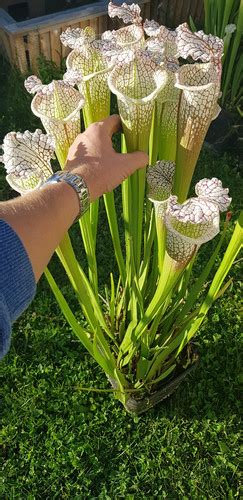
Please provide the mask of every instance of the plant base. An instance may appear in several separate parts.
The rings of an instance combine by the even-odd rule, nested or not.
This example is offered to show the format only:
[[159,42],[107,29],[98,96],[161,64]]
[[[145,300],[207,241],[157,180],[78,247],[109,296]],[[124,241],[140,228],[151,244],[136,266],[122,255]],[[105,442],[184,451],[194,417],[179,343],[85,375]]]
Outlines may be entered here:
[[[194,352],[192,358],[191,364],[186,368],[180,367],[178,366],[179,369],[176,374],[166,382],[157,385],[156,389],[151,393],[143,394],[142,396],[130,397],[124,405],[125,409],[130,413],[135,415],[139,415],[143,413],[152,408],[173,394],[177,390],[179,386],[185,379],[197,366],[199,362],[199,358],[198,354]],[[117,389],[117,385],[116,381],[108,377],[111,384],[114,389]]]

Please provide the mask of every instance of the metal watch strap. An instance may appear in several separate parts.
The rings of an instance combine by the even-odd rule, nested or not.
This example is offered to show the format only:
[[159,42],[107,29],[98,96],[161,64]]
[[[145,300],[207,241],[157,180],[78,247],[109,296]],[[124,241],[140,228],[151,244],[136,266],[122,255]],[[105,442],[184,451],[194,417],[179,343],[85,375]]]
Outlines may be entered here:
[[41,186],[41,188],[48,184],[58,183],[63,181],[69,184],[76,192],[79,200],[80,208],[79,213],[74,222],[75,222],[86,212],[89,207],[90,201],[89,191],[87,186],[82,177],[76,174],[66,171],[58,171],[46,180]]

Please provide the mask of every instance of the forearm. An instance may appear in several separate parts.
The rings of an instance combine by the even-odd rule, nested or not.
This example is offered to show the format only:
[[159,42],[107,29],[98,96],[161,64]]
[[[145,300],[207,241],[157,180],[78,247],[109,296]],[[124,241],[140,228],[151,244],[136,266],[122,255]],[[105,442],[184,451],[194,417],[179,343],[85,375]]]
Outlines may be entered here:
[[79,203],[77,195],[73,188],[65,182],[61,182],[55,184],[47,185],[42,189],[0,204],[0,219],[4,220],[15,230],[22,242],[25,248],[31,262],[36,281],[39,279],[56,248],[75,219],[79,212]]

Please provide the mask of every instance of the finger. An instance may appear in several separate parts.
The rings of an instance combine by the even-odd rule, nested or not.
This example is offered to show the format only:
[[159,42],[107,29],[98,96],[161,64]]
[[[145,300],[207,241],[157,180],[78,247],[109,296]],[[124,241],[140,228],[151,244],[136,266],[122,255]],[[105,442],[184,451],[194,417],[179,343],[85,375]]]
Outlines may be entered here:
[[127,166],[128,175],[130,175],[138,169],[144,168],[148,163],[149,161],[149,157],[146,153],[139,151],[135,151],[137,152],[123,154],[121,155],[124,162]]
[[120,116],[115,114],[110,116],[102,122],[100,122],[102,125],[104,131],[112,138],[112,135],[117,132],[121,131],[122,128]]

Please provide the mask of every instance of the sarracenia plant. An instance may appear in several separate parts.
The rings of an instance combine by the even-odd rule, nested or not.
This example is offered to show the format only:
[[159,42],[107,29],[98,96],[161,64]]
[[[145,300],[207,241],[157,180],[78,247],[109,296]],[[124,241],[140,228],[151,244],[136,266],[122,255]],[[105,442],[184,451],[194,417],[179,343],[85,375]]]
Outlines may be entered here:
[[83,327],[68,304],[50,271],[46,270],[46,277],[66,319],[81,342],[102,368],[112,383],[116,397],[128,408],[132,393],[134,399],[152,393],[187,364],[194,363],[187,345],[197,332],[211,305],[225,290],[229,282],[224,281],[242,245],[242,215],[237,223],[231,239],[220,265],[216,265],[230,219],[227,215],[222,234],[218,238],[207,264],[200,275],[194,274],[194,265],[200,246],[218,235],[220,228],[220,213],[227,210],[231,200],[218,178],[203,179],[195,186],[195,197],[187,198],[197,159],[210,123],[217,115],[219,108],[217,102],[220,95],[221,61],[224,44],[220,38],[200,32],[192,33],[185,23],[172,32],[152,21],[142,21],[139,6],[134,4],[117,6],[109,2],[109,16],[122,18],[126,26],[116,31],[105,32],[99,40],[92,29],[69,29],[61,35],[62,42],[72,49],[67,59],[67,72],[62,80],[43,85],[37,77],[29,77],[26,82],[26,89],[33,94],[32,110],[41,120],[46,132],[11,132],[5,137],[3,158],[9,184],[23,195],[27,191],[38,188],[52,172],[51,161],[55,153],[63,169],[69,147],[80,130],[80,109],[86,126],[109,115],[111,92],[116,96],[123,127],[122,152],[140,150],[150,153],[150,164],[147,169],[140,170],[122,183],[122,196],[125,244],[123,249],[118,228],[118,218],[113,193],[104,194],[104,199],[119,275],[110,269],[110,288],[102,298],[99,292],[98,271],[96,261],[96,237],[98,214],[98,202],[94,203],[84,217],[79,221],[88,263],[88,276],[77,260],[68,233],[56,251],[78,299],[87,326]]

